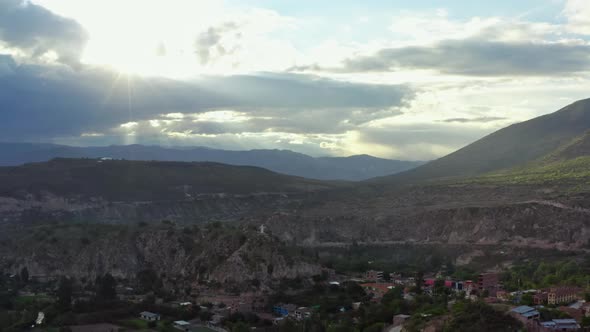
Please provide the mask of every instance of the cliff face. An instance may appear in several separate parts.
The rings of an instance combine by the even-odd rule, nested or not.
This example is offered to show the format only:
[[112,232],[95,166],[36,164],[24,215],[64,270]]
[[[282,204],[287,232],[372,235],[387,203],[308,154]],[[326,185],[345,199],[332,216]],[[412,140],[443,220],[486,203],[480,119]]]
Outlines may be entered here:
[[273,211],[293,209],[304,198],[304,194],[292,193],[259,193],[238,195],[234,194],[204,194],[197,197],[180,200],[141,201],[121,202],[108,201],[101,197],[64,197],[46,191],[35,194],[27,193],[20,197],[0,197],[0,223],[9,224],[17,223],[26,224],[42,221],[73,221],[124,224],[142,222],[159,222],[163,220],[168,220],[187,224],[200,223],[217,220],[222,221],[235,221],[247,216],[252,217]]
[[58,224],[58,225],[31,227],[10,230],[1,237],[0,254],[0,266],[9,271],[17,271],[26,265],[31,275],[61,276],[66,275],[91,280],[108,272],[119,278],[132,279],[141,271],[149,269],[166,278],[167,282],[191,284],[199,280],[203,282],[210,281],[233,285],[258,283],[264,285],[283,278],[309,277],[321,273],[320,266],[293,254],[286,255],[283,244],[275,238],[252,230],[214,224],[201,228],[193,227],[181,229],[170,225],[154,226],[132,226],[77,224]]
[[585,250],[590,248],[590,195],[582,193],[564,193],[554,188],[533,186],[510,187],[502,186],[440,186],[426,188],[418,187],[408,191],[384,193],[372,200],[344,201],[334,201],[300,211],[296,214],[277,214],[268,218],[266,222],[272,231],[283,239],[306,245],[319,245],[329,243],[349,243],[353,241],[365,243],[389,243],[503,245],[575,250]]
[[466,185],[441,185],[365,194],[342,192],[333,197],[325,197],[320,194],[288,194],[210,195],[191,200],[144,202],[109,202],[99,198],[87,200],[60,197],[49,193],[42,195],[27,195],[26,199],[0,198],[0,211],[4,225],[36,225],[48,222],[86,222],[106,224],[135,225],[140,222],[159,223],[163,220],[169,220],[181,225],[193,225],[218,220],[234,223],[245,223],[257,226],[264,224],[280,239],[296,245],[322,245],[328,243],[350,243],[354,241],[372,243],[394,242],[462,244],[497,244],[580,250],[588,247],[590,239],[590,195],[583,193],[568,193],[564,188],[540,185],[511,186],[470,184]]

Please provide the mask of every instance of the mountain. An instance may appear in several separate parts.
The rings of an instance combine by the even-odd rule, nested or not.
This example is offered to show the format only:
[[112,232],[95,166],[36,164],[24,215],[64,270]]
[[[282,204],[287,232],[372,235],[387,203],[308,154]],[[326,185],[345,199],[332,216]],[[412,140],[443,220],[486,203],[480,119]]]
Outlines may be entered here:
[[215,162],[233,165],[243,165],[260,167],[281,173],[315,179],[330,180],[344,180],[355,181],[392,174],[407,170],[423,164],[424,162],[392,160],[378,158],[366,155],[362,155],[347,157],[326,157],[314,158],[307,155],[286,150],[259,150],[239,151],[219,150],[202,147],[182,148],[167,148],[156,146],[133,145],[100,147],[75,147],[59,145],[26,143],[0,143],[0,165],[7,166],[12,166],[30,162],[40,162],[59,157],[68,158],[94,158],[109,157],[118,159],[137,160],[182,161],[204,161]]
[[515,167],[485,174],[474,178],[467,179],[466,181],[479,182],[491,182],[508,184],[513,183],[553,183],[563,185],[570,185],[572,190],[579,190],[584,187],[590,188],[590,130],[584,134],[561,146],[547,155],[537,160]]
[[554,113],[535,118],[531,120],[509,126],[493,133],[451,154],[411,170],[394,175],[371,180],[374,182],[391,183],[416,183],[436,179],[447,179],[476,176],[495,171],[516,167],[542,158],[585,134],[590,128],[590,98],[573,103]]
[[181,200],[189,197],[211,194],[242,194],[306,192],[337,187],[337,182],[325,182],[284,175],[253,166],[236,166],[207,162],[172,162],[58,158],[48,162],[32,163],[14,167],[0,167],[0,196],[13,197],[26,190],[27,194],[36,195],[47,193],[68,197],[99,197],[112,201]]

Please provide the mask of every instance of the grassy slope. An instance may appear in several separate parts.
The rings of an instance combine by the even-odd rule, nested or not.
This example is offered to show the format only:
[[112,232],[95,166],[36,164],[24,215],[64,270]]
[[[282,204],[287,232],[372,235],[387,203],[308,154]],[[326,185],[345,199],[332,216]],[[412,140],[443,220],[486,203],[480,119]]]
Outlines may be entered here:
[[543,116],[507,127],[489,135],[474,143],[449,155],[412,170],[394,175],[370,180],[379,183],[418,183],[430,180],[476,176],[518,166],[541,158],[590,129],[590,98],[570,105],[554,113]]
[[541,183],[546,184],[554,183],[569,184],[578,187],[586,187],[590,186],[590,130],[584,134],[574,139],[569,143],[563,145],[539,160],[521,166],[486,174],[475,178],[469,181],[489,183],[508,184],[534,184]]

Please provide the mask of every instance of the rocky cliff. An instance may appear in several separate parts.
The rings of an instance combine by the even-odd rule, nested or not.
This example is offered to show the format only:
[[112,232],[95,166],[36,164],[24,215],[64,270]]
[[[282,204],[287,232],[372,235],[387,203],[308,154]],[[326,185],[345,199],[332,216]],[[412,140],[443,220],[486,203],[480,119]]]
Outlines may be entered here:
[[16,272],[26,266],[32,276],[56,276],[65,275],[74,277],[78,280],[92,280],[108,272],[121,279],[134,279],[140,271],[152,270],[170,284],[185,285],[200,282],[204,284],[210,281],[223,285],[258,285],[267,286],[278,280],[312,276],[321,273],[320,267],[312,261],[295,253],[287,253],[287,248],[276,238],[249,228],[239,228],[219,223],[210,224],[205,227],[190,227],[180,228],[168,223],[157,226],[130,226],[62,223],[42,226],[6,229],[0,237],[0,266],[6,271]]

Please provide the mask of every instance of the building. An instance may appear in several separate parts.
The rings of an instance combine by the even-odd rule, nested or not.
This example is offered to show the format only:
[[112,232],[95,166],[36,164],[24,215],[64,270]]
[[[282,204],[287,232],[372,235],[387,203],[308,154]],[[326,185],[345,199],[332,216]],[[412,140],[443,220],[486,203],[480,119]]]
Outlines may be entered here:
[[159,321],[161,317],[160,316],[159,314],[158,314],[145,311],[140,313],[140,318],[147,321]]
[[296,311],[298,307],[296,305],[292,304],[280,304],[273,306],[273,312],[278,315],[285,317],[288,316]]
[[510,301],[510,297],[511,297],[510,293],[509,293],[505,291],[497,291],[496,294],[496,296],[499,301],[503,301],[506,302]]
[[395,287],[395,284],[389,283],[367,283],[359,285],[365,290],[365,291],[368,295],[372,295],[374,300],[375,299],[380,299],[390,290]]
[[380,271],[370,270],[365,273],[365,279],[369,281],[382,281],[383,279],[383,271]]
[[294,312],[294,318],[298,320],[304,320],[312,317],[312,311],[310,308],[304,307],[298,307]]
[[528,306],[520,306],[514,308],[510,310],[509,314],[518,320],[530,330],[530,327],[536,326],[537,322],[540,317],[540,313],[535,308]]
[[563,306],[559,306],[561,307],[558,307],[558,310],[565,313],[566,314],[570,317],[575,319],[576,321],[581,322],[584,317],[584,312],[581,308],[577,308],[569,306],[567,307]]
[[542,292],[534,295],[533,296],[533,303],[536,305],[542,305],[547,303],[548,299],[548,293],[546,292]]
[[480,294],[487,291],[491,297],[495,297],[497,292],[500,288],[499,282],[500,278],[499,273],[482,273],[478,277],[477,287]]
[[550,305],[565,304],[573,302],[577,300],[579,296],[580,289],[573,287],[554,287],[549,290],[548,294],[547,303]]
[[581,329],[580,325],[573,319],[553,319],[555,320],[540,323],[541,329],[542,332],[561,331],[580,331]]
[[473,281],[469,280],[464,280],[466,281],[462,281],[462,289],[460,289],[466,293],[466,295],[470,295],[476,288],[477,286]]
[[181,320],[182,321],[174,321],[173,324],[174,328],[175,328],[181,331],[188,332],[191,330],[191,325],[189,322]]
[[394,327],[398,326],[402,326],[405,322],[407,320],[411,317],[410,315],[400,314],[393,316],[393,320],[392,323]]

